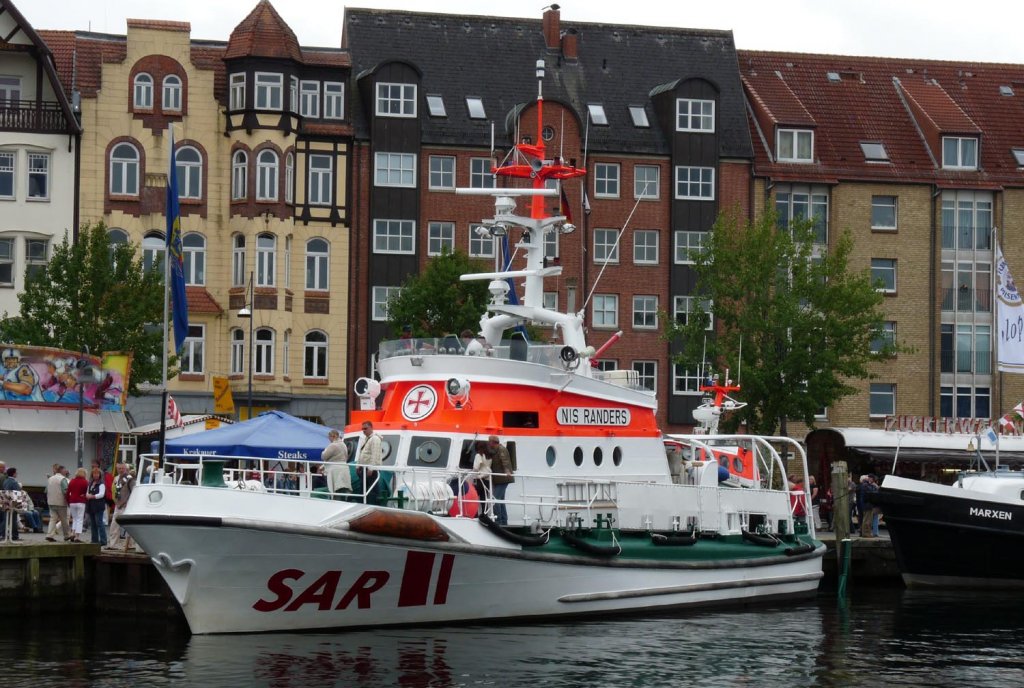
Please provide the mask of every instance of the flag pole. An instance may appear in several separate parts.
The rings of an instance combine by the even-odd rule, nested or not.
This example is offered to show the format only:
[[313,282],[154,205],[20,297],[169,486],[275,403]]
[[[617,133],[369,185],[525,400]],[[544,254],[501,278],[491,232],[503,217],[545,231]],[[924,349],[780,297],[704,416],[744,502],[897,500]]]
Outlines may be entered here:
[[[169,311],[170,270],[170,257],[169,252],[166,247],[163,262],[164,278],[163,320],[162,341],[162,367],[161,404],[159,434],[158,467],[162,468],[164,464],[166,433],[166,421],[168,401],[168,329]],[[168,124],[169,157],[167,186],[171,186],[171,175],[175,174],[173,163],[173,124]],[[165,214],[171,213],[171,209],[168,203],[165,207]],[[168,235],[164,240],[167,244]]]

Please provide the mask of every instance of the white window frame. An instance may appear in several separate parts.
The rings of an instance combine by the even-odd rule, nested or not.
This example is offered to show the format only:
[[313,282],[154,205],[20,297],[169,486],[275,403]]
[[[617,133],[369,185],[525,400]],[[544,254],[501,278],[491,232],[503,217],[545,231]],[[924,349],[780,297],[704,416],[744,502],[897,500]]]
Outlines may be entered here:
[[431,117],[447,117],[446,109],[442,95],[432,94],[426,94],[426,100],[428,108],[428,112]]
[[417,114],[417,84],[386,82],[378,82],[376,85],[375,112],[377,116],[384,117],[415,118]]
[[388,306],[388,302],[401,291],[401,287],[397,286],[373,286],[372,291],[371,320],[379,322],[389,320]]
[[288,151],[285,157],[285,202],[289,204],[294,204],[294,185],[295,181],[294,172],[295,168],[294,159],[294,152]]
[[[310,182],[307,192],[307,204],[318,206],[330,206],[333,198],[333,174],[334,160],[333,156],[325,154],[311,154],[308,157],[309,178]],[[327,163],[326,167],[314,164],[323,161]]]
[[[26,197],[26,201],[48,201],[50,197],[50,177],[51,157],[50,153],[28,153]],[[33,182],[41,179],[42,194],[33,188]]]
[[[795,163],[812,163],[814,158],[814,130],[787,128],[779,128],[777,132],[776,158],[778,162]],[[800,145],[802,140],[809,141],[808,154],[804,156],[800,154]],[[784,151],[784,142],[788,146],[788,152]]]
[[145,72],[140,72],[134,77],[133,84],[133,108],[139,110],[153,110],[154,81],[153,77],[149,74]]
[[[872,208],[871,229],[875,230],[894,231],[898,230],[898,197],[895,195],[872,195]],[[876,208],[887,210],[891,208],[893,220],[891,224],[881,224],[876,221],[875,212]]]
[[[974,170],[978,169],[979,143],[978,138],[974,137],[950,136],[942,136],[942,168],[947,169],[953,169]],[[949,144],[954,144],[951,152]],[[953,159],[949,160],[951,154]]]
[[325,81],[323,84],[323,94],[324,102],[323,119],[338,120],[344,119],[344,82],[339,82]]
[[10,187],[10,194],[0,194],[0,199],[11,200],[16,199],[17,189],[17,153],[13,151],[0,151],[0,176]]
[[602,228],[595,228],[593,232],[593,248],[594,262],[598,264],[611,263],[616,265],[619,261],[619,253],[618,238],[619,230]]
[[[195,286],[204,286],[206,270],[206,239],[202,234],[195,232],[187,232],[182,239],[183,265],[186,285]],[[199,242],[194,242],[198,236]]]
[[715,104],[713,100],[678,98],[676,102],[676,131],[684,132],[715,133]]
[[[272,149],[262,149],[256,156],[257,185],[256,190],[256,201],[276,202],[278,198],[279,178],[279,155]],[[265,156],[270,156],[266,160]]]
[[300,80],[299,87],[300,115],[305,118],[316,119],[320,119],[320,91],[321,85],[319,81],[313,80]]
[[603,104],[592,103],[587,105],[590,121],[597,126],[608,126],[608,120]]
[[283,285],[285,289],[290,289],[291,285],[291,259],[292,253],[293,235],[285,235],[284,264],[284,280]]
[[15,273],[15,239],[12,237],[0,237],[0,285],[9,286],[14,285]]
[[276,258],[277,238],[271,233],[260,233],[256,239],[256,268],[255,285],[259,287],[272,287],[276,285]]
[[883,347],[887,345],[894,345],[896,341],[896,331],[897,323],[892,319],[887,321],[883,321],[882,325],[870,342],[870,349],[871,353],[876,354],[880,353]]
[[705,251],[705,242],[710,238],[709,232],[701,231],[678,230],[674,232],[674,264],[695,264],[695,257]]
[[153,230],[145,234],[141,245],[143,257],[143,271],[148,272],[158,267],[162,268],[163,263],[166,253],[166,240],[163,232]]
[[410,153],[377,152],[375,156],[374,175],[374,186],[381,187],[416,188],[416,154]]
[[[109,173],[110,177],[109,184],[110,184],[109,193],[113,196],[139,196],[140,157],[138,149],[133,143],[122,142],[111,148]],[[128,148],[134,153],[134,158],[122,157],[117,157],[117,151]],[[122,188],[115,188],[115,169],[119,169],[122,182]]]
[[[633,234],[633,263],[639,265],[657,265],[659,262],[659,254],[660,232],[657,230],[650,230],[638,229]],[[653,258],[647,255],[653,251]]]
[[[327,379],[328,375],[329,347],[329,338],[326,332],[319,330],[310,330],[305,335],[303,343],[303,375],[305,379]],[[318,339],[310,340],[314,336],[323,337],[322,342]]]
[[[897,277],[898,268],[897,259],[891,258],[871,258],[871,279],[873,284],[879,281],[876,277],[880,277],[885,284],[885,286],[877,288],[876,290],[886,294],[893,294],[897,293],[898,282]],[[888,273],[892,275],[891,288],[888,283],[890,281],[884,278]],[[882,266],[881,260],[891,264]],[[879,263],[877,266],[876,261]]]
[[593,328],[598,329],[614,329],[618,328],[618,320],[619,298],[618,294],[596,294],[593,296],[592,315]]
[[[660,196],[660,167],[656,165],[644,165],[638,164],[634,166],[634,198],[638,199],[653,200],[657,200]],[[651,179],[647,178],[651,170],[654,172],[653,185]],[[641,176],[641,170],[645,171]]]
[[246,282],[246,237],[241,234],[237,234],[233,237],[232,246],[232,286],[237,287],[245,286]]
[[248,153],[244,150],[239,149],[234,152],[232,156],[232,183],[231,194],[232,200],[245,200],[247,196],[248,168]]
[[699,296],[691,295],[675,295],[673,298],[673,316],[676,322],[682,325],[688,323],[689,315],[693,310],[695,304],[701,308],[708,316],[708,323],[704,329],[707,331],[714,331],[714,322],[713,305],[710,300]]
[[[253,361],[254,365],[253,373],[257,375],[264,375],[269,376],[274,375],[276,333],[270,327],[262,327],[256,329],[254,333],[254,344],[255,348]],[[269,337],[262,336],[269,333]]]
[[230,86],[229,109],[233,111],[245,110],[246,80],[246,73],[234,73],[230,75]]
[[415,221],[408,219],[374,219],[373,252],[379,254],[402,254],[409,255],[415,253]]
[[675,198],[679,200],[692,200],[711,201],[715,200],[715,168],[711,167],[685,166],[675,166]]
[[282,339],[282,375],[286,377],[290,374],[290,337],[291,331],[290,329],[286,329],[283,334]]
[[[897,391],[895,383],[878,383],[872,382],[869,386],[869,417],[874,418],[882,418],[895,414],[896,404],[896,395]],[[876,399],[888,400],[887,404],[888,408],[884,411],[874,411],[875,403]]]
[[490,158],[470,158],[470,188],[495,188],[496,184],[494,175],[491,170],[492,164]]
[[[178,194],[180,199],[198,200],[202,198],[202,176],[203,160],[202,153],[193,146],[183,146],[177,150],[175,155],[176,173],[178,177]],[[188,159],[193,152],[197,159]],[[186,158],[181,158],[184,153]]]
[[544,291],[542,295],[542,308],[553,311],[558,311],[558,301],[559,293],[556,291]]
[[232,328],[230,336],[229,375],[240,375],[244,374],[244,366],[246,358],[245,353],[245,332],[240,328]]
[[180,77],[173,74],[169,74],[164,77],[162,85],[162,95],[161,110],[167,112],[181,112],[183,108],[182,98],[183,90],[183,85]]
[[[658,377],[657,373],[658,363],[656,360],[635,360],[631,362],[631,369],[636,372],[637,376],[638,385],[643,388],[656,393],[657,391],[657,381]],[[650,380],[650,387],[645,384],[646,380]]]
[[466,102],[468,115],[470,119],[486,119],[486,110],[484,106],[482,98],[477,96],[466,96]]
[[255,100],[253,109],[268,111],[281,111],[283,107],[283,75],[280,73],[256,72],[254,76]]
[[672,394],[676,396],[698,396],[704,393],[700,391],[700,387],[704,384],[705,379],[698,366],[692,366],[688,369],[686,365],[682,364],[672,364]]
[[456,225],[454,222],[442,221],[430,221],[428,224],[428,245],[427,256],[433,256],[442,255],[446,247],[451,254],[455,251],[455,239]]
[[595,163],[594,174],[594,193],[596,198],[618,198],[620,194],[621,169],[619,163],[609,163],[599,162]]
[[25,238],[25,270],[26,280],[38,274],[44,270],[49,260],[49,241],[45,239],[33,239]]
[[638,128],[649,128],[650,125],[646,110],[644,106],[632,105],[628,107],[633,125]]
[[181,373],[199,375],[205,374],[205,333],[206,329],[204,324],[194,324],[190,323],[188,327],[188,335],[184,341],[182,351],[179,357],[179,364]]
[[495,238],[488,233],[484,232],[478,232],[477,229],[486,229],[483,224],[475,223],[469,224],[469,232],[468,255],[474,258],[495,258]]
[[[330,244],[324,237],[314,237],[306,241],[305,291],[328,291],[330,286],[329,278]],[[316,246],[311,246],[316,242],[322,242],[323,248]]]
[[[633,313],[632,317],[633,329],[648,330],[658,329],[658,295],[633,295]],[[638,324],[638,316],[642,322]]]
[[455,190],[456,168],[456,158],[453,156],[445,156],[431,155],[429,158],[429,189],[434,190]]
[[877,164],[890,162],[889,156],[884,144],[880,142],[866,141],[861,141],[859,145],[865,158],[865,162]]

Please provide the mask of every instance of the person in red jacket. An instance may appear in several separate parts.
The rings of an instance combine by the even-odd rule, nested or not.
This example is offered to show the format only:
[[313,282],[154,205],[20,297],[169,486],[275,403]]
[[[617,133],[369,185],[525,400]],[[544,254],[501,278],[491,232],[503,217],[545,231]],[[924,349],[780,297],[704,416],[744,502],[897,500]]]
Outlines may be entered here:
[[80,537],[83,532],[86,498],[89,483],[86,477],[86,469],[79,467],[74,476],[69,482],[66,498],[72,520],[72,532],[71,541],[80,543]]

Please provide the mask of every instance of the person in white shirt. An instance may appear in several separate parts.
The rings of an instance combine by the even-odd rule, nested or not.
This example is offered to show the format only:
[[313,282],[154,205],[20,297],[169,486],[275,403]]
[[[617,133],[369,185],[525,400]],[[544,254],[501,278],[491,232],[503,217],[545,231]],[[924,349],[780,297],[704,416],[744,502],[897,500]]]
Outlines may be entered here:
[[333,429],[328,433],[329,445],[322,451],[321,459],[324,463],[327,486],[329,491],[333,493],[338,492],[347,493],[351,492],[351,478],[348,463],[348,450],[338,431]]
[[383,457],[381,437],[373,432],[373,426],[371,422],[367,421],[362,424],[362,431],[365,437],[359,452],[360,473],[364,490],[370,503],[380,503],[384,496],[384,479],[373,467],[382,465]]

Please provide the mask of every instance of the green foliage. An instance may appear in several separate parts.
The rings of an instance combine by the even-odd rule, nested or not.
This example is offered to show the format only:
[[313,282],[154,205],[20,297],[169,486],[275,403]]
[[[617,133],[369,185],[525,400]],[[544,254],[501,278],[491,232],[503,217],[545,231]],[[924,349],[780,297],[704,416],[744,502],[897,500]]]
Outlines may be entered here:
[[675,343],[679,354],[675,361],[693,369],[701,360],[706,341],[706,359],[720,371],[729,366],[733,378],[741,371],[742,390],[737,396],[749,404],[722,426],[746,422],[751,433],[770,434],[779,429],[785,435],[787,419],[800,420],[813,427],[815,413],[856,391],[847,381],[869,378],[868,363],[890,355],[899,347],[887,346],[880,354],[871,354],[871,343],[885,320],[881,307],[884,298],[871,282],[869,271],[851,273],[847,267],[853,239],[845,231],[827,253],[815,256],[813,223],[806,221],[789,223],[788,231],[778,229],[775,213],[767,212],[755,222],[742,223],[724,213],[716,223],[703,253],[694,260],[698,292],[713,302],[714,335],[705,330],[709,319],[703,311],[692,314],[684,326],[667,319],[666,338]]
[[163,307],[163,277],[160,269],[144,273],[141,258],[131,244],[110,245],[106,228],[102,222],[91,227],[82,226],[77,243],[70,243],[68,236],[55,248],[53,256],[46,268],[27,281],[25,290],[19,297],[21,314],[0,318],[0,341],[25,345],[48,346],[78,351],[86,345],[93,354],[107,352],[125,352],[133,355],[129,392],[135,393],[140,382],[159,383],[161,379],[161,354]]
[[388,306],[389,325],[394,335],[398,336],[405,325],[412,326],[412,337],[436,337],[448,334],[459,334],[464,330],[478,331],[480,318],[489,300],[487,280],[461,282],[459,277],[463,274],[490,270],[488,266],[478,261],[474,261],[459,251],[452,253],[446,251],[440,255],[430,259],[422,273],[408,277],[398,294],[391,299]]

